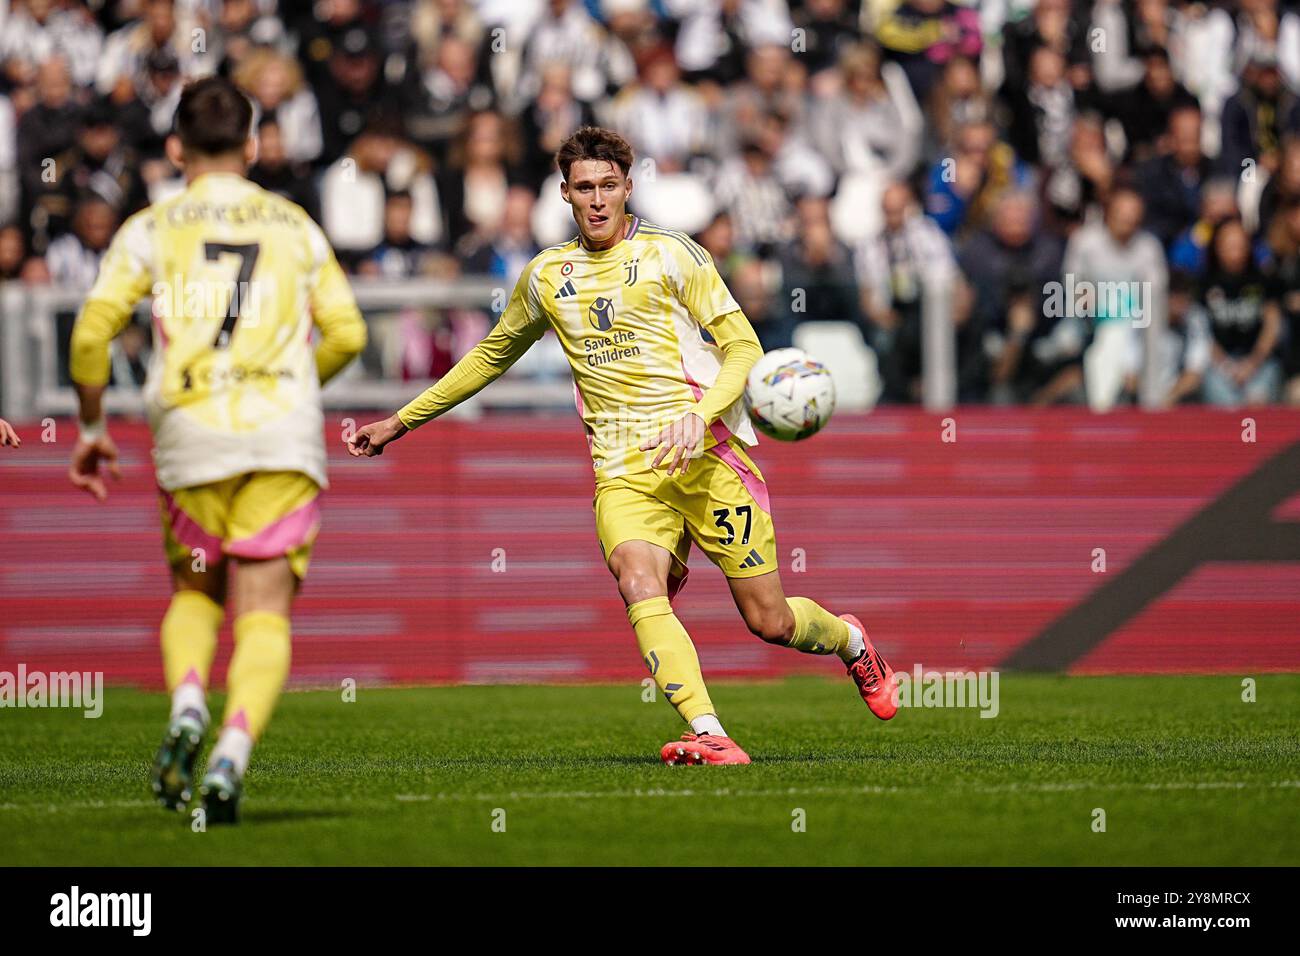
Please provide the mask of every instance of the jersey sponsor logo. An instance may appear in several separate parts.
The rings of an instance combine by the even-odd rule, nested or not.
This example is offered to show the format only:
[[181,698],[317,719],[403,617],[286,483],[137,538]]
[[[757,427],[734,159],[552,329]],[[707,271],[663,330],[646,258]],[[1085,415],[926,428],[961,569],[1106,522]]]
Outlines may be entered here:
[[583,340],[587,366],[594,367],[641,354],[639,346],[636,342],[636,333],[631,330],[619,330],[610,337],[588,337]]
[[554,298],[559,299],[570,297],[576,295],[576,289],[571,279],[567,280],[564,284],[555,294]]
[[589,308],[588,317],[592,325],[601,332],[611,330],[615,320],[615,310],[612,301],[602,296],[596,298]]
[[766,563],[756,550],[751,549],[748,556],[740,565],[741,568],[751,568],[761,566]]
[[207,367],[195,370],[193,366],[186,366],[180,370],[182,391],[193,391],[197,384],[212,390],[233,384],[237,386],[249,381],[264,384],[269,382],[293,380],[296,376],[293,370],[289,368],[272,369],[263,367],[252,367],[244,365],[235,365],[228,368]]

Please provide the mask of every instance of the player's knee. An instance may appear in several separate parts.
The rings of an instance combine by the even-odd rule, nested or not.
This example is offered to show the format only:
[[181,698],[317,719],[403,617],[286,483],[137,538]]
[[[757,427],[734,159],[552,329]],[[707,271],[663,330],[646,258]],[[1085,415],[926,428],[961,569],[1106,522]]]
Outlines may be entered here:
[[784,646],[788,644],[793,634],[795,623],[793,615],[787,606],[773,608],[764,608],[745,614],[745,621],[751,633],[765,642]]
[[631,605],[652,598],[666,595],[666,582],[660,580],[658,576],[648,569],[634,567],[620,570],[617,577],[620,593],[626,604]]
[[238,559],[234,581],[235,615],[255,611],[270,612],[287,618],[299,583],[286,556],[268,559]]

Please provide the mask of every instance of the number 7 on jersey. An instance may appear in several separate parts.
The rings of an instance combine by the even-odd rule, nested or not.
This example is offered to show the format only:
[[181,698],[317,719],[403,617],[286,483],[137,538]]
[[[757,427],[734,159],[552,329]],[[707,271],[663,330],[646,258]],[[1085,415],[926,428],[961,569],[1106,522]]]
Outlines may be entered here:
[[228,348],[245,300],[244,294],[247,289],[261,248],[258,243],[238,244],[204,241],[204,253],[207,261],[216,262],[223,253],[239,256],[240,264],[237,281],[231,296],[223,323],[213,343],[213,348],[218,350]]

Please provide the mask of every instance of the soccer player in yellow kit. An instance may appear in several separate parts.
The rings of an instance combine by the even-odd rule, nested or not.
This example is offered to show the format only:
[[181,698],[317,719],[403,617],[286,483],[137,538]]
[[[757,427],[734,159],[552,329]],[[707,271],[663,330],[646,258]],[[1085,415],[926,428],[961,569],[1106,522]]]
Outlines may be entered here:
[[[186,190],[129,218],[114,237],[71,335],[71,373],[79,395],[81,432],[70,470],[70,480],[102,501],[108,496],[99,466],[117,476],[117,452],[103,421],[102,395],[110,374],[109,342],[128,325],[137,302],[152,293],[155,343],[143,396],[151,428],[167,559],[173,573],[173,598],[160,627],[165,680],[172,697],[170,722],[151,774],[154,792],[166,807],[182,810],[191,797],[194,764],[208,725],[206,688],[226,605],[232,607],[235,648],[229,667],[224,722],[200,788],[210,822],[235,822],[251,748],[266,726],[291,665],[289,609],[307,567],[319,520],[318,494],[327,484],[320,387],[365,347],[366,328],[347,281],[322,231],[300,207],[253,184],[243,176],[256,154],[250,102],[228,81],[214,77],[197,81],[183,90],[166,150],[187,180]],[[319,345],[311,348],[313,325],[321,331]]]
[[599,543],[625,602],[643,659],[661,690],[692,730],[661,749],[665,763],[749,763],[749,756],[724,732],[702,678],[695,648],[669,602],[685,579],[692,540],[723,571],[747,627],[762,640],[808,653],[839,655],[872,711],[884,720],[893,716],[891,669],[874,649],[859,621],[851,615],[834,616],[809,599],[783,595],[767,487],[745,448],[757,441],[740,399],[750,370],[762,350],[750,324],[728,291],[708,253],[685,235],[653,225],[626,213],[633,153],[624,138],[604,129],[584,126],[557,153],[563,198],[572,205],[580,235],[537,255],[523,273],[495,329],[436,384],[390,418],[361,428],[348,443],[353,456],[379,455],[387,444],[474,394],[509,368],[549,327],[554,329],[574,371],[576,405],[586,427],[596,478],[594,506]]

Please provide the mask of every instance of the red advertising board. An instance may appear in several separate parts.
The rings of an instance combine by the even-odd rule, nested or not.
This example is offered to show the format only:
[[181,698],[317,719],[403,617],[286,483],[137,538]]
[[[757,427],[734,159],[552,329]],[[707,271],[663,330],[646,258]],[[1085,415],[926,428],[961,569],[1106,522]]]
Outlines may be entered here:
[[[785,590],[859,616],[896,668],[1017,668],[1088,673],[1300,671],[1300,412],[1280,409],[1091,415],[1083,409],[971,409],[940,416],[907,409],[837,417],[823,434],[793,446],[765,440],[753,453],[770,485]],[[435,422],[374,460],[351,460],[343,451],[339,418],[330,423],[331,488],[323,499],[323,527],[294,617],[294,683],[323,686],[350,677],[367,684],[637,680],[645,674],[613,580],[603,566],[593,530],[591,470],[581,429],[575,418],[514,416]],[[0,669],[102,670],[110,682],[160,687],[157,627],[169,599],[146,428],[116,423],[125,474],[103,506],[71,488],[64,477],[75,425],[61,420],[53,443],[29,426],[21,450],[0,453]],[[709,676],[760,677],[825,670],[827,662],[763,644],[744,630],[720,574],[696,551],[690,582],[675,602]],[[220,681],[231,646],[227,620],[216,670]]]

